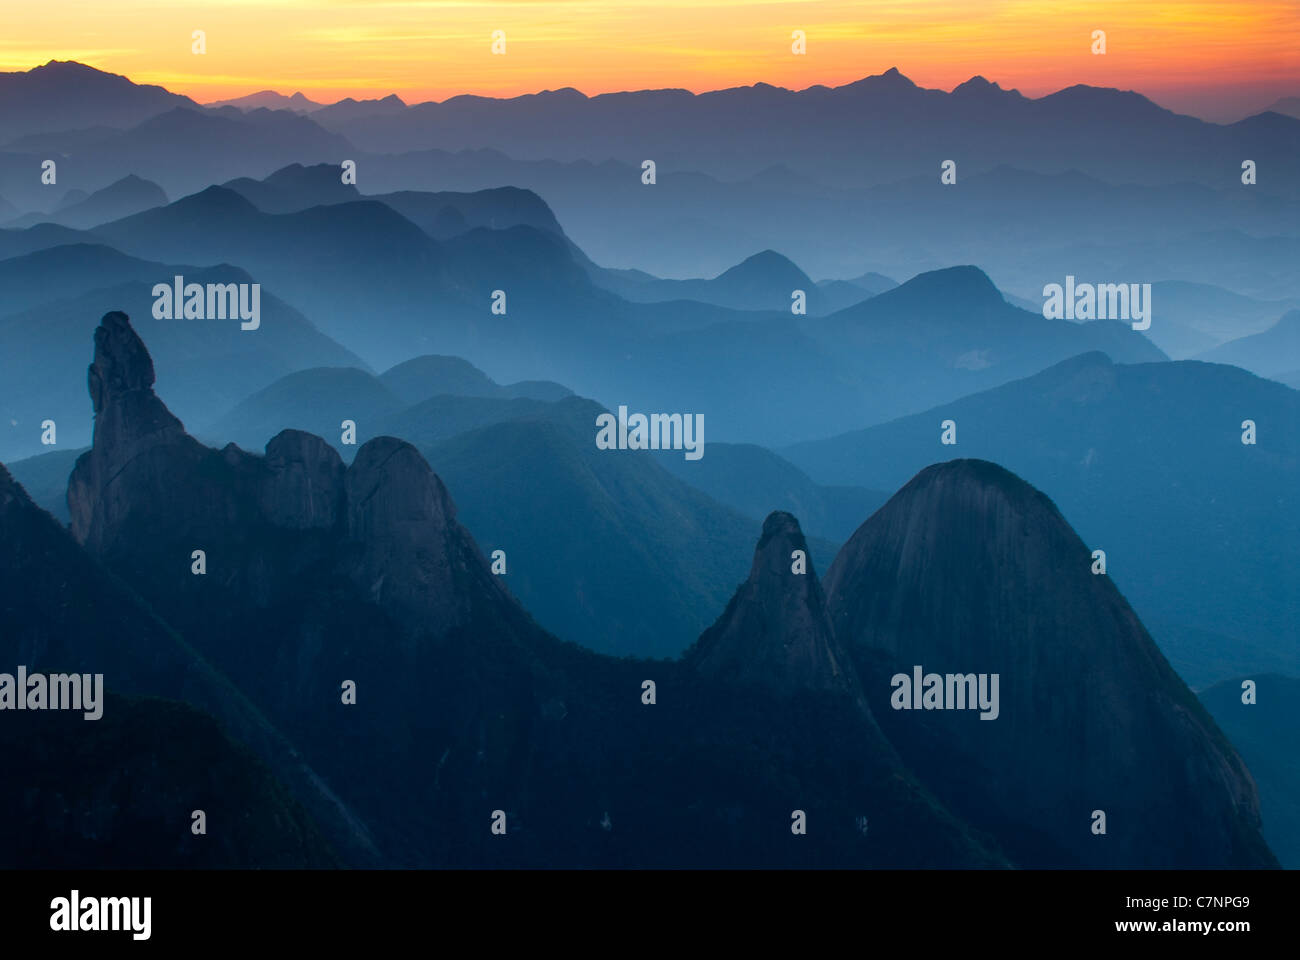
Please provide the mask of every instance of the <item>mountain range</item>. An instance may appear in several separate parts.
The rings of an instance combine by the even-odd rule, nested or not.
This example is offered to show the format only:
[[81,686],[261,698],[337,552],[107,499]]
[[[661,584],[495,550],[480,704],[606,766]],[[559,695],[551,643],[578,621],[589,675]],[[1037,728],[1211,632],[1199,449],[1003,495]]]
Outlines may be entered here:
[[[1297,677],[1300,414],[1300,124],[1285,105],[1226,125],[1176,115],[1134,92],[1079,86],[1032,98],[977,77],[948,92],[920,88],[896,70],[835,87],[633,91],[590,97],[571,89],[409,104],[396,96],[325,104],[268,91],[207,105],[75,63],[0,75],[0,658],[32,670],[104,673],[105,718],[6,712],[0,742],[18,767],[0,797],[4,865],[191,867],[666,867],[1231,868],[1295,865],[1297,836],[1287,704]],[[1067,320],[1044,308],[1052,284],[1124,284],[1148,309]],[[256,289],[257,319],[160,309],[157,292],[182,282]],[[699,446],[606,443],[603,422],[633,414],[692,424]],[[190,832],[194,810],[207,811],[210,837]]]
[[[1259,833],[1258,799],[1240,758],[1166,663],[1108,579],[1088,577],[1086,548],[1045,497],[994,465],[960,461],[921,474],[862,526],[832,565],[823,594],[814,567],[791,562],[808,545],[794,517],[776,512],[765,520],[747,580],[683,659],[671,663],[605,658],[553,639],[517,604],[460,522],[446,488],[410,444],[383,436],[366,442],[346,468],[320,437],[285,430],[259,456],[204,447],[187,435],[153,390],[153,361],[124,314],[110,313],[97,328],[88,385],[96,417],[94,445],[78,459],[69,484],[70,532],[63,532],[9,480],[0,514],[9,569],[54,588],[75,570],[113,569],[111,582],[82,574],[77,583],[115,592],[62,614],[95,618],[76,629],[50,624],[38,591],[5,617],[16,637],[52,665],[111,652],[125,671],[146,663],[173,698],[196,673],[170,668],[120,614],[133,605],[225,678],[295,746],[294,759],[268,750],[265,761],[282,783],[299,763],[317,770],[307,796],[336,795],[334,806],[309,806],[325,839],[351,863],[373,851],[388,865],[1067,865],[1274,866]],[[888,688],[872,679],[885,655],[947,669],[1002,670],[1008,695],[995,727],[966,712],[940,718],[953,768],[925,761],[926,729],[887,705]],[[1062,749],[1092,717],[1123,751],[1122,768],[1103,740],[1072,764]],[[959,664],[916,614],[977,629]],[[947,548],[916,553],[904,531],[918,522],[944,532]],[[1034,610],[1003,606],[1000,620],[984,619],[998,590],[1036,598]],[[1108,807],[1111,825],[1103,841],[1088,826],[1092,807]],[[103,620],[133,638],[104,648],[94,624]],[[999,768],[974,794],[963,770]],[[508,826],[506,842],[492,835],[493,807]],[[1126,684],[1149,691],[1146,697],[1114,699]],[[162,784],[175,790],[180,775],[168,762]],[[1059,709],[1061,696],[1082,704],[1080,712]],[[305,831],[298,855],[306,862],[312,842]],[[265,779],[255,808],[267,810]],[[801,812],[808,832],[790,830]]]
[[[1012,470],[1052,497],[1094,548],[1106,551],[1107,574],[1120,585],[1189,682],[1200,686],[1240,674],[1265,670],[1300,674],[1291,632],[1300,610],[1300,595],[1293,580],[1278,573],[1300,564],[1295,480],[1300,464],[1297,434],[1290,426],[1300,414],[1300,393],[1230,366],[1189,361],[1122,365],[1097,352],[1070,359],[1036,375],[876,427],[788,448],[784,454],[817,481],[890,490],[923,468],[956,453],[991,460]],[[942,445],[943,423],[955,423],[955,446]],[[1246,419],[1256,424],[1255,444],[1242,444]],[[1206,631],[1219,635],[1212,656],[1204,648]]]

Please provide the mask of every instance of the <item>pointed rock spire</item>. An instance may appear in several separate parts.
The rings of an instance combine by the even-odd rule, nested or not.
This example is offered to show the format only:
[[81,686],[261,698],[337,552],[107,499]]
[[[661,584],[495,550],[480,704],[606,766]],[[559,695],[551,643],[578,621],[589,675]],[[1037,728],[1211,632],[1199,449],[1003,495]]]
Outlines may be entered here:
[[857,694],[858,688],[853,668],[834,638],[822,589],[808,555],[807,543],[796,518],[779,510],[766,517],[747,581],[740,586],[721,618],[701,636],[686,658],[693,668],[702,674],[774,688],[782,692],[809,690],[834,690]]

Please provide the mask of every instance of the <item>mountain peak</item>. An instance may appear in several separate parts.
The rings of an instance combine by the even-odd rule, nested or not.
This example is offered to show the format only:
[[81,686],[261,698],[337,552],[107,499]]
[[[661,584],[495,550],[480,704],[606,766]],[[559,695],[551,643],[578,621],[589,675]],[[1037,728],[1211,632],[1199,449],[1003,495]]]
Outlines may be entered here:
[[973,98],[992,99],[1000,97],[1020,97],[1017,90],[1003,90],[997,82],[991,82],[981,75],[976,75],[952,89],[951,95],[961,98]]
[[94,335],[95,348],[94,359],[88,371],[89,386],[94,412],[98,415],[112,398],[134,391],[148,390],[151,394],[155,376],[152,360],[143,343],[132,328],[125,313],[114,311],[105,315]]
[[876,91],[897,92],[921,89],[896,67],[891,67],[880,75],[870,75],[835,89],[842,91]]
[[972,265],[962,265],[921,273],[892,290],[879,296],[919,302],[939,301],[948,305],[963,304],[968,306],[981,305],[1005,306],[1005,298],[982,269]]
[[787,695],[809,690],[833,691],[860,697],[856,676],[831,631],[824,594],[808,555],[807,543],[795,516],[778,510],[765,518],[748,579],[741,585],[718,621],[704,632],[685,658],[691,667],[703,675],[720,677],[732,682],[765,687]]
[[726,270],[715,279],[741,280],[768,286],[775,284],[784,287],[790,283],[797,285],[811,282],[805,273],[789,258],[771,249],[766,249],[748,257],[740,263]]
[[[1114,867],[1189,866],[1207,863],[1267,865],[1272,859],[1258,835],[1259,806],[1248,770],[1163,656],[1111,578],[1093,573],[1093,555],[1048,496],[994,462],[966,459],[936,464],[921,471],[858,529],[836,558],[825,580],[831,623],[859,670],[871,709],[902,758],[949,803],[979,826],[991,827],[990,811],[1016,810],[1022,839],[1006,838],[1009,855],[1026,866],[1045,862]],[[969,697],[922,716],[914,712],[921,699],[896,698],[896,679],[914,677],[914,671],[950,678],[969,677],[985,684],[976,716]],[[1065,811],[1081,794],[1124,798],[1127,820],[1101,845]],[[1022,802],[1031,791],[1037,799],[1031,811]],[[1194,809],[1177,798],[1197,796]]]
[[[89,539],[101,544],[104,533],[130,509],[127,499],[122,495],[119,482],[127,465],[151,483],[145,492],[166,489],[166,481],[153,469],[155,453],[177,444],[199,446],[186,435],[183,425],[154,393],[155,372],[151,356],[124,313],[115,311],[105,314],[94,334],[95,353],[88,371],[88,387],[95,415],[92,447],[78,459],[69,482],[68,503],[74,536],[84,545]],[[168,495],[173,498],[182,494],[170,490]]]
[[257,209],[250,201],[239,193],[225,186],[214,184],[198,192],[182,198],[175,202],[172,206],[200,209],[207,213],[235,212],[246,213],[257,213]]

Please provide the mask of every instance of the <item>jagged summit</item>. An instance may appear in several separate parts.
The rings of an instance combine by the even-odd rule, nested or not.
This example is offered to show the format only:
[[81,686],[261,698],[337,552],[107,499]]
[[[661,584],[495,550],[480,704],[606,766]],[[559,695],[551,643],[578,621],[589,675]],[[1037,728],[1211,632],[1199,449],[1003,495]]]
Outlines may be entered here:
[[115,311],[105,315],[94,334],[95,346],[94,359],[88,371],[89,390],[95,414],[99,414],[111,400],[124,397],[132,392],[146,391],[152,396],[155,376],[152,360],[143,343],[130,325],[128,315]]
[[[158,460],[172,448],[192,463],[199,454],[200,446],[185,434],[184,426],[154,394],[155,375],[152,359],[124,313],[114,311],[105,315],[95,333],[95,353],[86,378],[95,417],[93,447],[79,458],[69,481],[68,503],[73,535],[82,543],[104,544],[103,538],[130,511],[130,501],[139,496],[182,497],[157,473]],[[133,491],[129,498],[121,493],[126,489]]]
[[[267,444],[265,458],[248,454],[232,444],[217,452],[193,440],[154,392],[154,370],[150,354],[123,312],[107,313],[95,333],[96,350],[87,380],[96,415],[93,447],[79,458],[70,481],[68,498],[74,536],[91,550],[111,556],[119,544],[140,542],[141,534],[189,535],[196,543],[223,543],[225,527],[239,522],[253,529],[320,530],[350,544],[337,568],[412,633],[441,633],[465,624],[482,614],[524,617],[465,530],[455,520],[455,508],[444,485],[412,445],[391,437],[378,437],[362,445],[349,468],[323,439],[297,430],[284,430]],[[251,584],[259,578],[262,559],[253,555],[239,574]]]
[[833,690],[859,695],[854,671],[831,631],[824,594],[808,555],[807,542],[794,515],[779,510],[766,517],[747,581],[741,585],[718,621],[703,634],[686,659],[699,673],[776,689],[785,694],[805,690]]
[[996,82],[992,82],[981,75],[976,75],[955,87],[951,92],[953,96],[964,99],[994,101],[999,99],[1016,100],[1024,99],[1017,89],[1004,89]]

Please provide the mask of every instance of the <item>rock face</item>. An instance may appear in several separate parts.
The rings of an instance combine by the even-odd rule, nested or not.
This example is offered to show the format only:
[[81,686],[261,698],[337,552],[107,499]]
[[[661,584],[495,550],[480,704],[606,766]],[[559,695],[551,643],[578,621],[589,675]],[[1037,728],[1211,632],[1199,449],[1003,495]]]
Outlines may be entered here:
[[473,620],[475,605],[513,605],[513,601],[488,570],[478,547],[455,520],[455,508],[443,483],[413,446],[393,437],[378,437],[361,446],[345,477],[347,536],[359,548],[355,559],[346,566],[348,576],[367,593],[371,601],[417,632],[428,631],[432,624],[443,633],[465,626]]
[[[252,594],[267,603],[305,570],[323,565],[356,584],[370,600],[414,634],[443,635],[472,621],[474,605],[515,607],[467,533],[455,522],[455,509],[440,479],[411,445],[387,436],[364,443],[350,468],[319,436],[285,429],[268,443],[262,458],[230,445],[218,453],[193,440],[154,392],[154,368],[148,352],[123,313],[109,313],[98,328],[88,382],[95,413],[94,445],[76,463],[68,491],[72,535],[93,554],[154,576],[158,571],[153,555],[157,546],[176,544],[175,569],[187,568],[192,547],[210,555],[227,598]],[[215,592],[205,587],[194,596],[195,578],[167,577],[155,585],[190,592],[195,612],[213,603]],[[297,534],[318,535],[294,544]]]
[[[807,544],[793,516],[775,512],[765,522],[747,580],[682,662],[614,660],[560,642],[540,629],[509,593],[460,523],[447,488],[410,444],[384,436],[364,444],[348,468],[322,439],[293,430],[277,435],[262,456],[197,444],[154,394],[152,361],[124,315],[109,313],[98,331],[89,384],[96,415],[94,446],[78,460],[69,487],[70,537],[0,471],[0,581],[7,632],[32,659],[75,649],[83,659],[109,651],[145,679],[125,693],[168,682],[268,758],[349,863],[413,866],[737,866],[1268,865],[1251,777],[1106,578],[1089,575],[1090,553],[1043,495],[993,465],[963,460],[924,471],[854,535],[822,584],[793,567]],[[915,664],[928,671],[1000,674],[1000,716],[988,723],[969,711],[892,711],[890,676]],[[137,618],[106,598],[122,581],[137,597]],[[490,836],[485,812],[506,811],[511,842]],[[790,833],[791,809],[817,825],[803,837]],[[1089,817],[1105,809],[1108,833],[1094,837]],[[642,699],[647,679],[657,682],[658,701]]]
[[[812,566],[806,541],[796,518],[786,512],[773,512],[765,520],[748,579],[741,585],[719,620],[702,635],[685,659],[698,673],[743,683],[768,686],[780,692],[799,690],[825,690],[860,695],[855,670],[833,635],[821,585]],[[803,563],[804,573],[794,573],[796,563]]]
[[265,464],[269,474],[260,487],[259,506],[263,516],[275,518],[279,525],[296,530],[332,530],[343,516],[345,468],[339,454],[318,436],[296,430],[284,430],[267,443]]
[[[542,642],[540,632],[490,571],[477,546],[457,522],[448,492],[412,446],[391,438],[376,438],[360,448],[350,469],[322,438],[291,429],[270,440],[263,458],[230,445],[217,452],[193,440],[153,391],[153,367],[147,351],[123,314],[107,314],[97,332],[88,382],[95,411],[94,445],[77,461],[68,491],[72,534],[91,555],[120,573],[158,613],[240,688],[317,765],[324,780],[360,805],[363,819],[396,823],[397,831],[377,839],[387,858],[412,841],[400,823],[416,811],[404,808],[400,817],[371,794],[374,781],[396,782],[395,755],[414,756],[447,718],[423,713],[414,706],[430,695],[430,686],[449,681],[440,657],[464,655],[461,647],[445,643],[473,638],[481,654],[496,652],[509,663],[501,672],[513,700],[486,690],[437,692],[442,699],[466,698],[461,719],[472,732],[483,711],[513,709],[526,716],[536,708],[533,683],[543,684],[526,644]],[[371,710],[350,714],[339,709],[343,681],[355,683]],[[434,771],[403,762],[413,807]],[[467,765],[460,771],[468,780],[501,773],[492,764]],[[452,778],[455,763],[440,770],[443,783]],[[497,737],[508,746],[517,734],[511,730]]]
[[[1105,575],[1093,575],[1091,553],[1047,497],[1003,469],[985,461],[957,460],[923,470],[859,529],[838,555],[825,580],[833,629],[855,658],[874,715],[907,764],[959,815],[996,835],[1015,860],[1025,865],[1143,867],[1276,866],[1260,835],[1256,787],[1239,756],[1162,655],[1130,607]],[[892,709],[892,677],[920,666],[925,673],[999,674],[998,718],[984,721],[974,709]],[[1093,810],[1106,812],[1106,835],[1092,833]]]
[[[0,624],[0,671],[24,664],[33,672],[101,673],[114,698],[99,721],[85,722],[79,714],[17,714],[0,725],[0,741],[22,771],[9,778],[26,790],[0,790],[2,845],[20,866],[223,866],[330,866],[338,855],[353,863],[374,863],[377,855],[366,829],[260,711],[115,578],[109,576],[50,515],[37,508],[0,465]],[[213,778],[203,761],[222,765],[223,775],[238,779],[222,802],[236,831],[211,858],[166,841],[176,830],[175,811],[167,816],[159,803],[123,816],[132,789],[159,792],[173,798],[202,792]],[[60,758],[87,753],[87,736],[94,736],[93,767],[69,766]],[[155,723],[172,736],[171,744],[138,733],[140,724]],[[204,729],[204,751],[195,755],[189,734]],[[216,719],[221,729],[197,712],[156,698],[184,701]],[[284,791],[249,750],[292,792],[297,802],[285,804]],[[116,714],[129,703],[134,725]],[[238,751],[224,738],[228,736],[244,745]],[[119,798],[101,803],[112,792]]]
[[143,496],[171,498],[175,495],[165,487],[163,462],[180,456],[196,460],[201,448],[185,434],[183,425],[153,393],[155,378],[151,357],[122,312],[107,313],[95,333],[95,357],[88,371],[88,386],[95,416],[95,444],[76,464],[69,486],[68,502],[73,534],[77,540],[96,549],[105,549],[113,530],[127,518],[131,500]]
[[[765,526],[750,578],[713,631],[701,641],[696,663],[614,660],[562,643],[542,632],[506,590],[464,528],[442,483],[411,445],[385,436],[367,442],[347,469],[322,439],[295,431],[281,432],[259,457],[236,448],[209,450],[189,438],[153,393],[152,365],[124,316],[109,315],[97,336],[91,384],[96,409],[95,445],[77,464],[68,500],[78,516],[73,530],[90,554],[111,568],[273,722],[372,836],[382,864],[404,866],[999,866],[1006,860],[908,775],[868,714],[850,664],[832,638],[816,573],[790,574],[790,552],[807,547],[793,517],[775,514]],[[485,811],[507,811],[511,843],[502,845],[485,827]],[[800,804],[818,828],[796,838],[788,829],[793,804]],[[641,700],[646,677],[658,681],[663,706]],[[196,573],[190,555],[204,549],[207,570]],[[95,617],[87,612],[81,633],[94,635]],[[347,862],[367,863],[353,844]],[[354,704],[339,695],[351,685]]]

